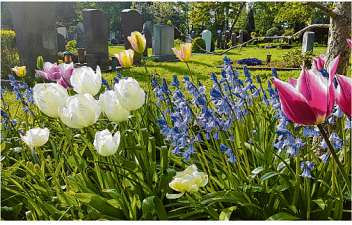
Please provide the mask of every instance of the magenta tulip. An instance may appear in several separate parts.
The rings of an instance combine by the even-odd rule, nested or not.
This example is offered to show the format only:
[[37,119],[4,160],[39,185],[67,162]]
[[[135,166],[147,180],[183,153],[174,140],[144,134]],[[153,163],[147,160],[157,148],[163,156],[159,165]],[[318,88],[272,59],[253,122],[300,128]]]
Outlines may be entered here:
[[351,114],[352,109],[352,105],[351,104],[352,100],[351,96],[352,88],[352,78],[341,75],[337,75],[338,86],[336,92],[336,102],[337,104],[344,113],[350,117],[352,117],[352,112]]
[[339,59],[339,57],[336,57],[333,62],[332,67],[329,68],[329,80],[320,75],[315,73],[311,70],[302,69],[301,73],[296,82],[292,79],[287,83],[275,78],[273,81],[278,91],[282,110],[289,120],[298,124],[307,125],[313,125],[322,123],[331,114],[334,105],[335,91],[333,81],[336,71]]
[[314,58],[313,57],[313,62],[312,64],[313,68],[318,69],[316,70],[320,71],[325,68],[324,67],[326,61],[324,56],[322,54],[321,56]]
[[36,73],[40,76],[47,80],[54,81],[58,81],[56,82],[66,88],[70,87],[70,77],[72,76],[73,70],[73,64],[61,64],[57,65],[56,63],[45,62],[43,68],[43,70],[36,70]]

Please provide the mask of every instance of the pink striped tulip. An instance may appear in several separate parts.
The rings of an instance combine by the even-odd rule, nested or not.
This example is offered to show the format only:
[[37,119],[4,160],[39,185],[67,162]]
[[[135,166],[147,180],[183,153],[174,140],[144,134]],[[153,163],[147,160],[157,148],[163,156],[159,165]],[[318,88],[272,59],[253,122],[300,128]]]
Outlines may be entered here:
[[350,49],[351,47],[352,49],[352,39],[347,39],[347,43]]
[[117,54],[115,54],[115,56],[118,60],[120,65],[124,68],[128,68],[132,66],[133,65],[134,51],[131,49],[126,50],[122,51]]
[[173,51],[179,60],[183,61],[184,62],[188,62],[190,60],[192,53],[192,44],[190,43],[185,43],[180,45],[180,50],[176,49],[177,48],[172,48]]
[[324,67],[324,66],[326,62],[326,61],[325,57],[322,55],[318,56],[320,57],[313,58],[313,62],[312,64],[313,68],[318,69],[316,70],[320,71],[325,68]]
[[338,86],[336,90],[336,102],[337,104],[340,108],[347,116],[352,117],[352,112],[351,114],[352,109],[352,105],[351,104],[352,100],[351,96],[352,88],[352,78],[345,76],[341,75],[337,75],[336,77],[339,85]]
[[143,54],[144,50],[145,52],[146,44],[146,40],[144,36],[140,32],[136,31],[134,32],[132,32],[130,36],[127,37],[127,38],[131,45],[133,49],[133,50],[139,54]]
[[333,65],[329,71],[329,78],[328,80],[322,76],[310,70],[302,69],[301,73],[297,81],[292,79],[287,83],[275,78],[273,82],[278,91],[282,110],[289,120],[295,123],[305,125],[316,125],[324,122],[327,117],[331,114],[334,105],[335,91],[333,82],[335,75],[339,59],[339,57],[335,57]]
[[36,70],[37,75],[38,75],[42,77],[47,80],[55,81],[59,84],[63,86],[64,88],[68,88],[71,86],[70,82],[70,78],[72,75],[74,67],[73,68],[73,63],[69,64],[62,63],[58,65],[55,63],[45,62],[43,68],[43,70]]

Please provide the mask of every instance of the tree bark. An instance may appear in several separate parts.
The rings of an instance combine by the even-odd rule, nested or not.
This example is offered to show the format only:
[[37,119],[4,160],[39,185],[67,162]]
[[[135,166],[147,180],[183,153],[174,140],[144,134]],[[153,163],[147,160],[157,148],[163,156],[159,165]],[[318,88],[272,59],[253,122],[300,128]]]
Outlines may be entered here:
[[340,55],[340,61],[337,72],[339,74],[346,74],[348,67],[351,50],[347,44],[346,39],[350,38],[351,32],[351,2],[335,2],[335,9],[332,11],[338,15],[330,18],[329,36],[327,54],[327,62],[331,62],[336,55]]

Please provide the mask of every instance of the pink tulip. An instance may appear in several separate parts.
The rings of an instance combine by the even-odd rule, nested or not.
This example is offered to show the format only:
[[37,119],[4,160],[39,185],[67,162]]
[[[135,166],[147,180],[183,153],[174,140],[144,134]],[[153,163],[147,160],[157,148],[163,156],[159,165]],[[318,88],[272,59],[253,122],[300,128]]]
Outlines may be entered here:
[[322,55],[318,56],[320,57],[313,58],[313,61],[312,66],[318,70],[318,71],[322,71],[320,70],[324,69],[324,66],[326,62],[325,57]]
[[350,117],[352,116],[351,110],[352,112],[352,106],[351,104],[352,100],[351,96],[352,88],[352,78],[345,76],[341,75],[337,75],[338,86],[336,90],[336,102],[337,104],[344,113]]
[[319,74],[315,73],[311,70],[302,69],[301,73],[296,82],[292,79],[289,84],[276,78],[273,81],[278,91],[282,110],[289,120],[298,124],[309,125],[321,124],[332,112],[334,104],[335,92],[333,80],[335,76],[338,63],[340,57],[336,57],[333,61],[332,65],[329,69],[329,78],[328,80]]
[[59,65],[48,62],[44,62],[43,70],[36,70],[36,73],[40,76],[47,80],[55,81],[59,84],[66,88],[70,87],[70,77],[72,76],[73,70],[73,64],[59,64]]
[[352,39],[347,39],[347,43],[350,49],[351,47],[352,49]]

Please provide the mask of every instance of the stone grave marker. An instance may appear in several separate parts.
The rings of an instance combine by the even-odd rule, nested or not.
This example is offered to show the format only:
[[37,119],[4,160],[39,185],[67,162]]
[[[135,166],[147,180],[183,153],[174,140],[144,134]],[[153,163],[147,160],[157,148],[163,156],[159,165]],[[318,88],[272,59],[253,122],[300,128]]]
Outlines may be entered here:
[[108,22],[106,17],[102,11],[97,9],[83,9],[82,11],[83,15],[84,35],[86,55],[86,59],[87,65],[95,69],[98,64],[102,70],[106,70],[108,68],[107,64],[108,60]]
[[236,33],[232,33],[231,36],[231,38],[232,46],[236,46],[237,42],[237,37]]
[[144,23],[143,26],[142,34],[143,34],[146,40],[146,48],[144,54],[146,56],[148,56],[148,48],[151,48],[152,46],[152,34],[150,30],[151,21],[148,21]]
[[85,44],[84,31],[84,26],[82,22],[79,22],[76,27],[75,32],[75,38],[77,43],[77,47],[80,48],[85,48]]
[[126,49],[130,49],[132,47],[131,46],[127,38],[133,31],[137,31],[142,33],[143,27],[143,17],[141,13],[137,10],[133,9],[125,9],[121,11],[121,25],[122,37],[124,41],[124,44]]
[[238,39],[240,44],[244,43],[244,32],[241,30],[240,29]]
[[302,53],[305,53],[309,51],[312,51],[314,46],[315,33],[313,32],[305,32],[303,36],[302,47]]
[[226,49],[226,36],[224,31],[221,36],[221,47],[222,49]]
[[202,38],[204,41],[206,46],[206,50],[209,51],[211,51],[211,42],[212,36],[211,31],[207,30],[203,30],[201,34]]
[[217,30],[216,39],[216,46],[219,50],[221,47],[221,30]]
[[57,3],[41,2],[12,2],[8,4],[9,9],[16,34],[16,46],[19,52],[21,65],[26,65],[29,71],[33,71],[36,67],[36,60],[38,56],[42,56],[47,61],[55,62],[57,58],[57,41],[56,18],[56,9]]
[[174,27],[172,26],[162,24],[158,24],[153,26],[153,45],[152,50],[154,58],[158,60],[159,61],[164,61],[175,60],[176,58],[172,50],[174,46]]

